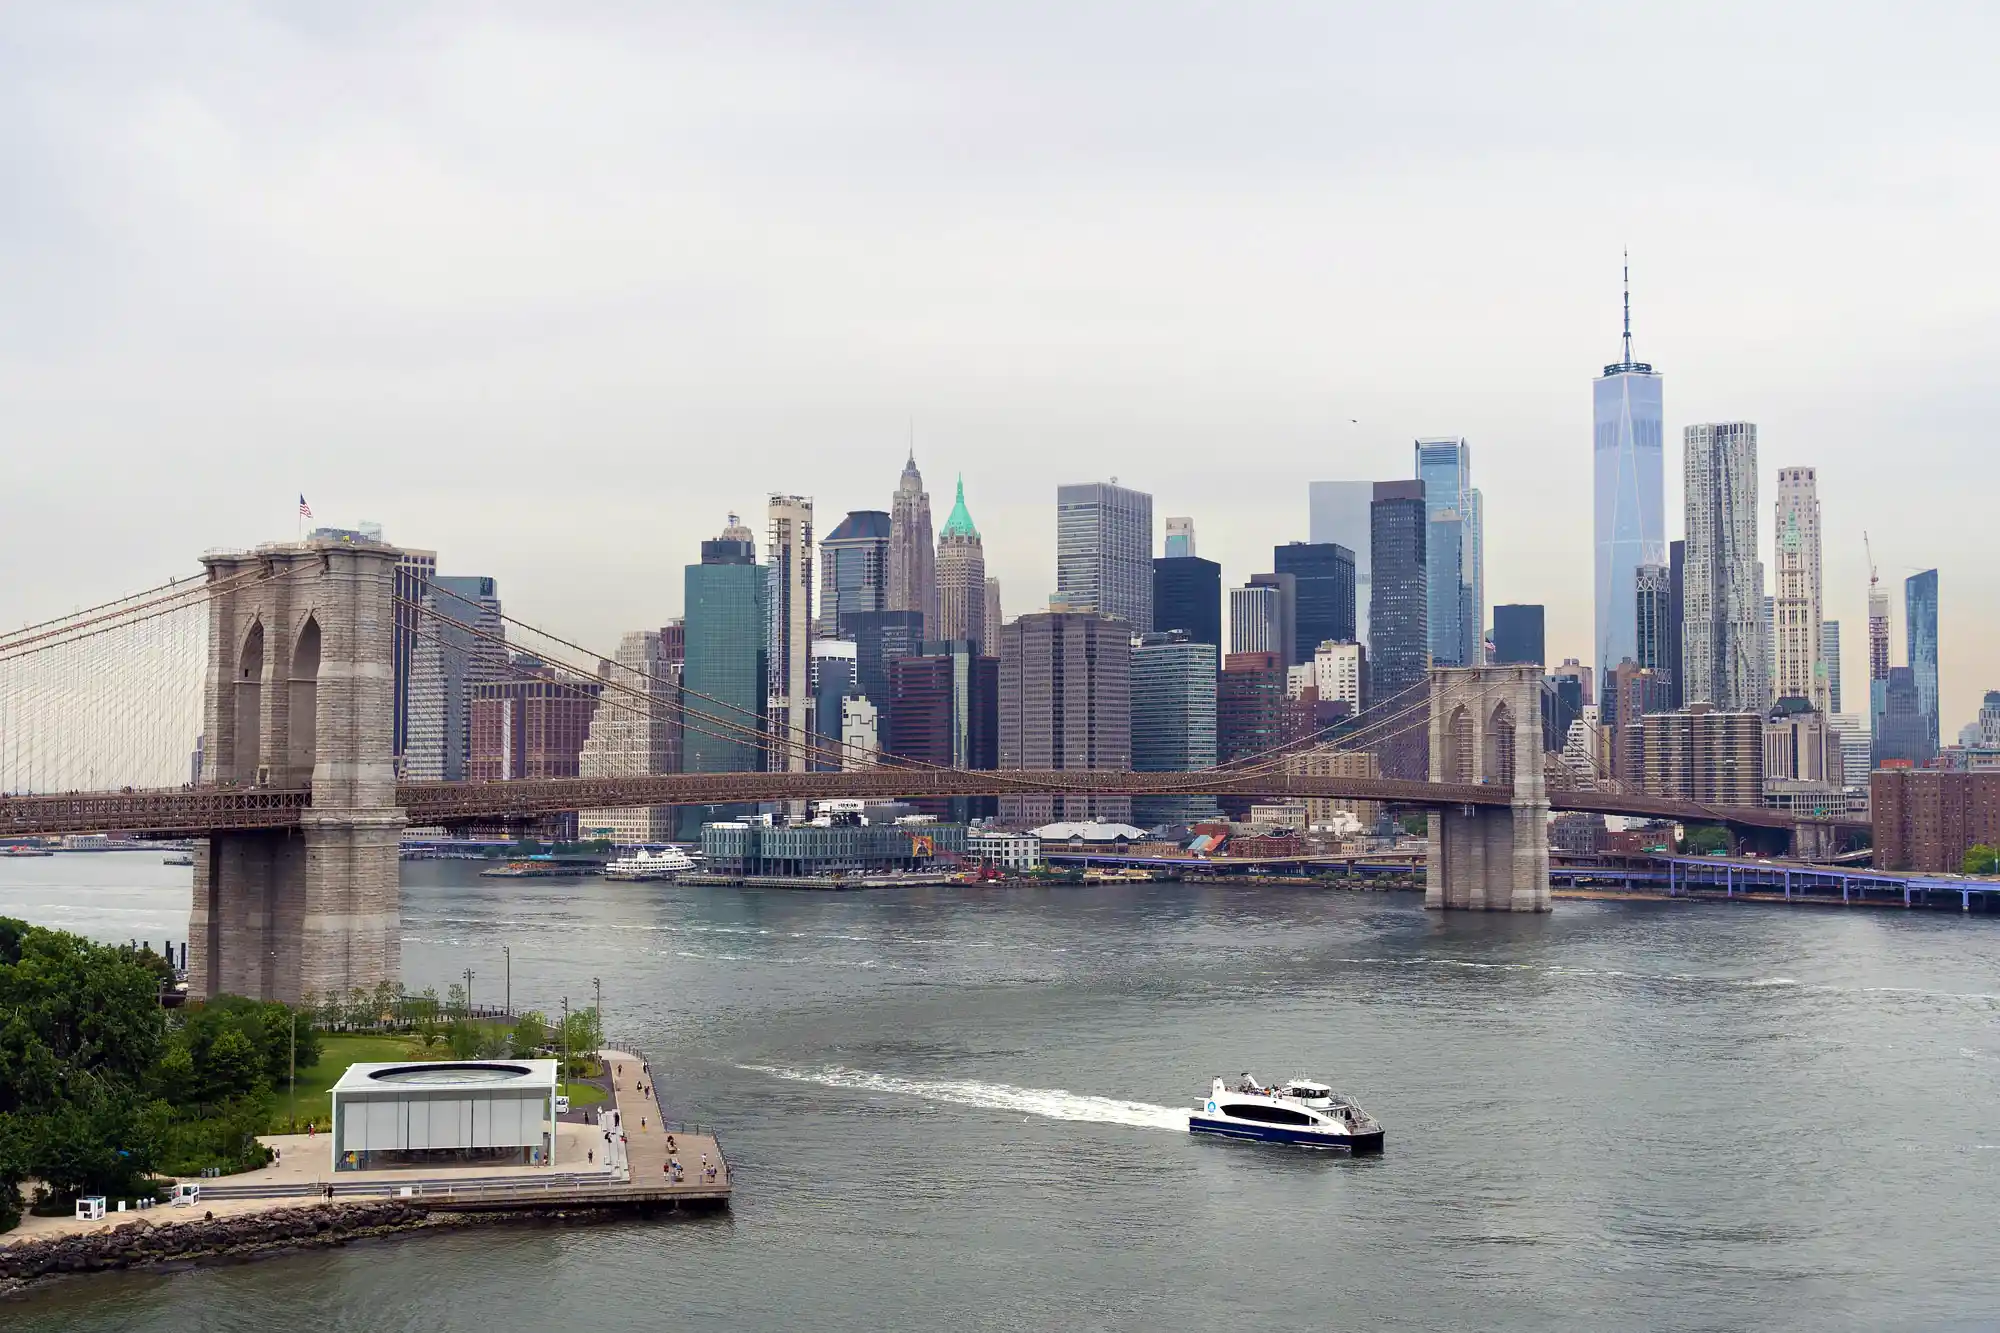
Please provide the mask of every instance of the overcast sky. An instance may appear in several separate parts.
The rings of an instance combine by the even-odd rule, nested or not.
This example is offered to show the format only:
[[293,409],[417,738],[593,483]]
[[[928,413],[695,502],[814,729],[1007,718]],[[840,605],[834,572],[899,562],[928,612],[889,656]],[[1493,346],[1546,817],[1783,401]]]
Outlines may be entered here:
[[1726,418],[1759,423],[1765,548],[1778,466],[1817,465],[1824,508],[1826,613],[1844,622],[1846,709],[1865,712],[1865,527],[1896,597],[1895,660],[1902,661],[1901,578],[1940,568],[1946,736],[2000,680],[1996,430],[2000,417],[2000,98],[1993,75],[2000,5],[1966,4],[1035,4],[99,5],[0,6],[0,378],[6,439],[0,623],[18,623],[192,569],[201,549],[290,537],[301,490],[322,522],[381,521],[394,542],[436,548],[446,572],[495,575],[511,612],[597,645],[680,612],[681,569],[733,508],[759,526],[768,491],[813,495],[824,531],[850,508],[886,508],[912,430],[940,523],[960,470],[1009,614],[1039,606],[1053,587],[1055,484],[1112,477],[1154,493],[1156,517],[1187,513],[1230,583],[1269,567],[1271,542],[1305,538],[1308,480],[1407,477],[1416,435],[1464,434],[1487,505],[1488,602],[1546,602],[1552,657],[1585,656],[1590,635],[1590,379],[1618,355],[1619,250],[1632,248],[1636,353],[1665,374],[1670,531],[1679,532],[1681,426]]

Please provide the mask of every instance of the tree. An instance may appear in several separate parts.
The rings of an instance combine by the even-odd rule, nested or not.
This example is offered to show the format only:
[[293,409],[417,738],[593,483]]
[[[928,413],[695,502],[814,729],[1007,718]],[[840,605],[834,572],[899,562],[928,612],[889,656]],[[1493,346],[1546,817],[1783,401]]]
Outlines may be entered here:
[[484,1043],[484,1035],[479,1026],[464,1018],[453,1020],[448,1030],[447,1039],[452,1056],[456,1059],[467,1060],[479,1057]]
[[266,1086],[267,1074],[264,1059],[256,1047],[242,1031],[232,1027],[223,1029],[195,1064],[196,1099],[204,1105],[219,1103]]
[[510,1055],[515,1058],[529,1058],[548,1043],[547,1021],[544,1015],[536,1011],[529,1011],[519,1016],[510,1035]]
[[1420,837],[1427,836],[1429,827],[1428,816],[1422,813],[1405,815],[1400,822],[1404,833],[1411,837]]
[[1984,844],[1975,844],[1966,851],[1962,859],[1962,873],[1977,875],[1991,875],[2000,874],[2000,849]]
[[1688,825],[1685,829],[1681,844],[1682,855],[1704,855],[1727,850],[1729,837],[1723,828],[1713,825]]

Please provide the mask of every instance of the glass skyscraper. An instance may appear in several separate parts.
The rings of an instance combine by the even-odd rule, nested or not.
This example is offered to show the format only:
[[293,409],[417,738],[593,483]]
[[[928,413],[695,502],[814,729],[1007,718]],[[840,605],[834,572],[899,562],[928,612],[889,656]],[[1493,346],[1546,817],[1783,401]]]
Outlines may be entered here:
[[884,511],[852,511],[819,542],[820,562],[818,621],[814,637],[835,638],[843,632],[845,615],[888,609],[891,515]]
[[1371,590],[1372,550],[1371,546],[1373,481],[1317,481],[1309,483],[1309,541],[1315,544],[1336,543],[1353,552],[1355,569],[1356,642],[1368,642]]
[[[1132,766],[1138,772],[1194,771],[1214,767],[1217,762],[1217,647],[1177,632],[1144,635],[1133,645],[1131,666]],[[1208,795],[1134,798],[1132,809],[1135,821],[1147,828],[1214,818],[1217,813],[1216,799]]]
[[1604,679],[1625,658],[1637,659],[1636,583],[1639,566],[1667,564],[1663,491],[1663,382],[1650,365],[1632,360],[1628,268],[1622,362],[1605,366],[1603,375],[1593,383],[1594,419],[1595,670]]
[[1151,495],[1112,484],[1094,483],[1058,486],[1057,545],[1057,593],[1051,604],[1072,611],[1088,611],[1125,621],[1132,632],[1143,632],[1151,623],[1153,537]]
[[1939,746],[1938,572],[1931,568],[1906,579],[1906,628],[1908,661],[1914,677],[1920,710],[1925,715],[1929,753],[1935,754]]
[[1426,540],[1428,571],[1428,628],[1432,660],[1439,665],[1477,665],[1484,636],[1482,586],[1478,565],[1483,545],[1479,532],[1479,497],[1471,485],[1469,444],[1461,437],[1419,439],[1415,444],[1416,476],[1423,484],[1430,529]]
[[686,567],[683,682],[685,707],[684,770],[692,773],[755,772],[766,768],[764,748],[740,727],[759,734],[765,729],[768,692],[770,594],[768,569],[755,563],[754,544],[745,530],[732,526],[733,535],[702,543],[702,563]]
[[1340,543],[1293,543],[1274,547],[1274,572],[1294,577],[1294,614],[1293,641],[1279,650],[1287,653],[1288,666],[1312,661],[1319,644],[1329,641],[1355,642],[1355,552]]

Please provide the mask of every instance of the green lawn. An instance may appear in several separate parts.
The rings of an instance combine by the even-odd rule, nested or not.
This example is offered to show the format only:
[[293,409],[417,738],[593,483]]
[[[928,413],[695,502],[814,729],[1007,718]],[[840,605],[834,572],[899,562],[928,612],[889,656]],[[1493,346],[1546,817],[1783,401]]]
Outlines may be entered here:
[[559,1085],[558,1092],[569,1095],[571,1108],[576,1109],[608,1101],[608,1095],[605,1089],[597,1084],[577,1081]]
[[[407,1036],[391,1035],[321,1034],[322,1054],[317,1065],[297,1070],[297,1130],[302,1133],[309,1122],[317,1124],[322,1133],[330,1128],[330,1089],[352,1063],[397,1062],[423,1053],[421,1043]],[[288,1133],[291,1099],[286,1086],[278,1089],[272,1133]]]

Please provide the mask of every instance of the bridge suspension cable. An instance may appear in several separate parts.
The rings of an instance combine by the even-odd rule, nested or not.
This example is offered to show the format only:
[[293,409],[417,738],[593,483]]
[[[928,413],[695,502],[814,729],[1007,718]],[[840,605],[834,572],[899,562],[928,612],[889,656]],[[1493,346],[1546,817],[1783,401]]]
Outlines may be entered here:
[[196,779],[192,761],[203,725],[203,691],[208,642],[208,606],[215,598],[271,575],[255,571],[215,582],[196,574],[0,635],[0,792],[20,794],[179,786]]

